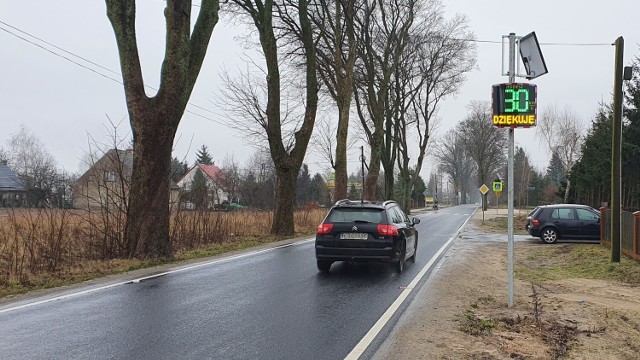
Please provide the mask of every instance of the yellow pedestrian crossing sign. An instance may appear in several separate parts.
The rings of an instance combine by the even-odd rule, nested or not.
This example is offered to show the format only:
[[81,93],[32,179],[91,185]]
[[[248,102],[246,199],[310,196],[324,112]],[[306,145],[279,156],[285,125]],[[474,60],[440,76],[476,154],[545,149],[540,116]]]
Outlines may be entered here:
[[497,193],[501,192],[503,188],[503,182],[501,181],[495,181],[492,183],[493,187],[493,191]]

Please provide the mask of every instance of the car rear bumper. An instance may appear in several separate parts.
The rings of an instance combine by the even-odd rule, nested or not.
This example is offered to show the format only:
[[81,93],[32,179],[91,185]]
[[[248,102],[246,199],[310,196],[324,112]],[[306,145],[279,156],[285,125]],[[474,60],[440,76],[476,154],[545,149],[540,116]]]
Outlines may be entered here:
[[541,229],[539,228],[537,228],[529,227],[528,231],[529,235],[533,236],[534,237],[540,237],[541,233]]
[[316,256],[317,260],[344,261],[373,262],[396,262],[399,258],[399,252],[392,246],[380,248],[367,248],[359,247],[355,248],[345,247],[333,247],[316,244]]

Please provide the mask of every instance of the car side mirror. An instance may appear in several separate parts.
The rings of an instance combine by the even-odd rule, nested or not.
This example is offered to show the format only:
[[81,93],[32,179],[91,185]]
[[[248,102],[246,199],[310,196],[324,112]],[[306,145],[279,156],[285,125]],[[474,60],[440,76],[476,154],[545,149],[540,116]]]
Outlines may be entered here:
[[420,223],[420,219],[415,217],[413,217],[412,220],[412,224],[415,225]]

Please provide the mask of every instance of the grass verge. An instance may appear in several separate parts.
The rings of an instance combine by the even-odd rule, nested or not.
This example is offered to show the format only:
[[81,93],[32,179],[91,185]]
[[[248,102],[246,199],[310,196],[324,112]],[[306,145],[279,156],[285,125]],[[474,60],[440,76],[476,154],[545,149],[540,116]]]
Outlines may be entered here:
[[[131,271],[168,264],[220,255],[256,247],[286,239],[272,236],[251,236],[234,239],[226,242],[204,246],[194,249],[177,251],[173,259],[156,259],[152,260],[136,259],[116,259],[104,261],[83,261],[71,268],[66,268],[58,272],[52,273],[31,274],[20,282],[8,282],[0,285],[0,298],[6,298],[36,290],[47,289],[75,284],[110,275],[122,274]],[[299,236],[312,235],[308,234],[298,234]]]
[[[480,228],[485,232],[490,233],[506,233],[508,230],[508,216],[498,216],[498,217],[487,219],[483,223],[479,223]],[[520,216],[514,216],[514,234],[525,235],[528,233],[525,229],[526,215],[522,215]]]
[[574,244],[558,244],[550,246],[544,246],[528,251],[526,256],[516,262],[516,276],[522,280],[533,283],[540,283],[545,281],[575,278],[614,280],[633,285],[640,285],[640,263],[623,255],[619,263],[612,263],[610,250],[598,244]]

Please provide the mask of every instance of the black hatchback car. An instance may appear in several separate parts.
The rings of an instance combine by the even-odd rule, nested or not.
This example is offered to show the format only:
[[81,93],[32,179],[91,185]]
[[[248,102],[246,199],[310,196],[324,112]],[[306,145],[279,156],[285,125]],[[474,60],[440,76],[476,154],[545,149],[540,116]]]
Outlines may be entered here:
[[415,263],[418,244],[418,233],[414,225],[419,223],[420,219],[414,218],[410,220],[395,201],[374,202],[364,201],[339,200],[329,211],[323,222],[318,226],[315,243],[317,266],[321,272],[329,272],[332,263],[336,261],[379,262],[395,263],[396,272],[401,273],[404,268],[406,259]]
[[600,239],[600,213],[596,210],[586,205],[570,204],[557,204],[553,205],[540,206],[529,216],[526,227],[531,236],[540,237],[542,241],[549,244],[554,243],[561,238],[596,239]]

